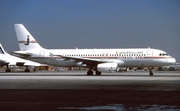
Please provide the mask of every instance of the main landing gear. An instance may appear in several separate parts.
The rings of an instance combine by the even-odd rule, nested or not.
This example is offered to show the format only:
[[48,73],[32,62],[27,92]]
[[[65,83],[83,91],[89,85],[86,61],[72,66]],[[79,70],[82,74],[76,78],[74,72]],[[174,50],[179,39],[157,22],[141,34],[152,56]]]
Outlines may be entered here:
[[[93,71],[92,70],[88,70],[90,71],[87,71],[87,75],[93,75]],[[97,71],[96,70],[96,75],[101,75],[101,72]]]
[[[93,72],[91,67],[88,72],[87,70],[87,75],[93,75]],[[100,72],[96,70],[96,75],[101,75],[101,72]]]
[[[7,67],[5,71],[6,72],[11,72],[11,70],[8,65],[5,66]],[[27,65],[24,71],[25,72],[30,72],[30,70]]]
[[11,71],[8,65],[6,67],[8,68],[4,71],[7,72],[11,72]]
[[93,71],[91,70],[90,69],[87,73],[87,75],[93,75]]
[[101,75],[101,72],[97,71],[96,70],[96,75]]
[[149,73],[150,76],[154,76],[153,75],[152,69],[154,68],[150,68]]
[[29,70],[28,66],[26,66],[26,70],[25,68],[24,72],[30,72],[30,68]]

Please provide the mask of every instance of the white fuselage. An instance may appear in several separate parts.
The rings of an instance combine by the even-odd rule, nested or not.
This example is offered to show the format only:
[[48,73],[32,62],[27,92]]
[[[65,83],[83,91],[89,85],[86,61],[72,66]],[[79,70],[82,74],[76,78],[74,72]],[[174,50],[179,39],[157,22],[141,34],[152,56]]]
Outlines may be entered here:
[[[59,66],[64,67],[78,67],[83,66],[82,61],[78,61],[77,59],[80,58],[87,58],[91,59],[96,60],[96,59],[109,62],[112,63],[117,63],[122,67],[153,67],[164,66],[169,65],[175,63],[175,59],[169,55],[167,55],[167,53],[161,50],[156,49],[142,48],[138,49],[61,49],[63,50],[58,49],[54,49],[30,50],[25,52],[32,54],[31,55],[28,59],[32,60],[37,62],[44,63],[51,65]],[[76,59],[67,59],[60,57],[62,56],[76,58]]]

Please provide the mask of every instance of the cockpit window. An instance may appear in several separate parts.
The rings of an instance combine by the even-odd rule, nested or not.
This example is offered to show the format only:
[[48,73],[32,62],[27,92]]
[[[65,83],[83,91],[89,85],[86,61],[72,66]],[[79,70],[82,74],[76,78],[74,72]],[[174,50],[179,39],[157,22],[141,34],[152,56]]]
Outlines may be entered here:
[[160,53],[159,56],[168,56],[168,54],[166,53]]

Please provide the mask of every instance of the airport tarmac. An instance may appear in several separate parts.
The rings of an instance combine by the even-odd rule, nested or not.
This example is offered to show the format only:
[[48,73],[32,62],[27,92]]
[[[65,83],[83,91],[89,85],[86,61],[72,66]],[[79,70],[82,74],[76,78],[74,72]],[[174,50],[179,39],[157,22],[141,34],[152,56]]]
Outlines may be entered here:
[[[140,71],[134,72],[132,71],[120,73],[104,73],[100,76],[88,76],[86,75],[86,71],[77,71],[55,72],[51,72],[41,71],[39,72],[26,73],[22,72],[2,73],[0,73],[0,89],[102,89],[129,90],[141,90],[153,90],[164,91],[179,90],[180,88],[180,72],[178,71],[171,71],[167,72],[161,71],[156,71],[154,72],[154,76],[149,76],[147,71]],[[131,87],[130,89],[128,88]]]
[[154,71],[154,76],[149,76],[148,71],[131,71],[119,73],[104,73],[100,76],[92,75],[94,76],[87,76],[85,71],[73,71],[59,72],[39,71],[37,72],[26,73],[22,72],[14,72],[8,73],[0,72],[0,110],[15,110],[13,109],[22,110],[46,110],[50,111],[55,110],[67,110],[65,111],[72,110],[85,111],[90,109],[96,107],[98,111],[102,110],[97,108],[98,105],[101,108],[107,109],[111,107],[110,111],[122,111],[120,110],[114,110],[123,108],[126,110],[139,110],[137,109],[143,110],[154,107],[158,110],[158,106],[162,109],[163,106],[166,110],[172,109],[175,110],[180,110],[180,71]]

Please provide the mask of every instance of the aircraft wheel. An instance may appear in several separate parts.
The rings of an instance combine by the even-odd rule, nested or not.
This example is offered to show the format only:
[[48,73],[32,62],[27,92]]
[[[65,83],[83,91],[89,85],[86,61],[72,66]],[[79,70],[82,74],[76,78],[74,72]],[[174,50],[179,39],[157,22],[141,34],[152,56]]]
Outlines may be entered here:
[[152,76],[153,76],[153,72],[150,72],[149,75]]
[[11,70],[9,68],[4,71],[6,72],[11,72]]
[[96,70],[96,75],[101,75],[101,72],[97,71]]
[[93,75],[93,71],[89,71],[88,70],[87,75]]
[[30,69],[25,69],[25,72],[30,72]]

